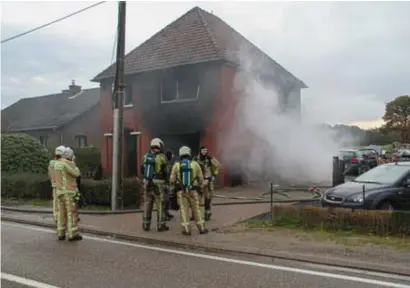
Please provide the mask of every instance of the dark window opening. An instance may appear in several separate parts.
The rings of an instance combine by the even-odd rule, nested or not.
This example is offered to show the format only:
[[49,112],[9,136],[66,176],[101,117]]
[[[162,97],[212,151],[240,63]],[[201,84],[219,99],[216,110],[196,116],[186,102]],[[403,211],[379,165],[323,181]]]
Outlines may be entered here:
[[190,66],[188,67],[184,67],[177,70],[178,88],[178,100],[180,100],[197,99],[199,95],[199,81],[198,72],[195,66],[191,67]]
[[[132,84],[128,85],[125,85],[124,92],[124,106],[132,106],[133,104],[133,89]],[[115,83],[113,83],[112,86],[112,103],[114,108],[115,106],[115,100],[116,95],[114,90],[115,86]]]
[[194,100],[198,98],[200,90],[199,83],[199,77],[198,72],[195,66],[184,66],[186,67],[181,67],[164,71],[161,80],[161,102],[185,101],[190,100]]
[[130,107],[133,103],[133,94],[132,83],[131,85],[127,85],[125,88],[124,102],[124,106],[130,105]]
[[87,146],[87,137],[83,135],[77,135],[76,138],[77,147],[80,148],[88,147]]
[[171,69],[164,71],[161,81],[161,102],[165,102],[174,101],[177,99],[177,94],[178,88],[177,79],[175,78],[174,69]]
[[47,147],[48,137],[49,136],[40,136],[39,139],[41,143],[44,147]]

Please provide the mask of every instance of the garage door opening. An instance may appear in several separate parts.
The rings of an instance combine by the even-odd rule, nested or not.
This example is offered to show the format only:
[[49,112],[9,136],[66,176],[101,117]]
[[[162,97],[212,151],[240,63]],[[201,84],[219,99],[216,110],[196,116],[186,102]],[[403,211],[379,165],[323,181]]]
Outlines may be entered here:
[[181,146],[187,146],[191,148],[193,156],[198,154],[199,153],[200,141],[200,133],[198,132],[199,133],[183,134],[175,134],[161,135],[160,137],[164,142],[165,148],[166,150],[170,149],[170,150],[174,151],[175,155],[178,156],[178,151]]

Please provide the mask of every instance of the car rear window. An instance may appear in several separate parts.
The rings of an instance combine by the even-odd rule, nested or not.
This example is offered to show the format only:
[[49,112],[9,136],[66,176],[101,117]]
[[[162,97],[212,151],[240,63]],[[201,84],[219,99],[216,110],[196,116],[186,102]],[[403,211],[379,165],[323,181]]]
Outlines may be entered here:
[[374,154],[377,153],[373,150],[360,150],[360,152],[364,155]]
[[357,152],[355,151],[339,151],[339,156],[343,158],[348,158],[357,157]]

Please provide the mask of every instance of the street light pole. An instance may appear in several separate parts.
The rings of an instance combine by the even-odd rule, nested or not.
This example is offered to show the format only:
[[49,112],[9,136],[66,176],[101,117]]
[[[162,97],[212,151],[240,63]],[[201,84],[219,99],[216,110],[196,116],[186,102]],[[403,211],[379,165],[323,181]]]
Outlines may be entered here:
[[118,30],[116,64],[116,69],[114,89],[114,93],[115,97],[113,113],[113,151],[112,180],[111,203],[111,207],[112,211],[123,208],[123,188],[122,184],[123,176],[123,133],[124,135],[123,120],[124,94],[124,66],[125,44],[125,34],[126,12],[126,2],[121,0],[118,4]]

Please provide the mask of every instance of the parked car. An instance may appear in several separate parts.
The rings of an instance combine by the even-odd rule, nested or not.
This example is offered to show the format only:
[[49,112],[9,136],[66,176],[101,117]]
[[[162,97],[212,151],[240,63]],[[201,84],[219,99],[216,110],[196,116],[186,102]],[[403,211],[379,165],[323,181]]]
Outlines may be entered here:
[[322,196],[321,203],[323,207],[336,207],[347,208],[384,209],[410,210],[410,162],[397,162],[380,165],[368,171],[351,181],[326,190]]
[[377,166],[377,162],[376,158],[369,158],[367,154],[363,153],[361,150],[353,149],[339,149],[339,159],[344,161],[344,175],[348,177],[357,176],[371,169],[376,166]]
[[363,148],[359,150],[359,151],[364,159],[365,160],[368,162],[365,164],[369,165],[370,169],[371,169],[377,166],[377,158],[379,155],[379,154],[376,150],[368,148]]

